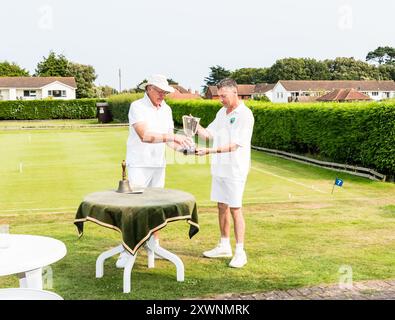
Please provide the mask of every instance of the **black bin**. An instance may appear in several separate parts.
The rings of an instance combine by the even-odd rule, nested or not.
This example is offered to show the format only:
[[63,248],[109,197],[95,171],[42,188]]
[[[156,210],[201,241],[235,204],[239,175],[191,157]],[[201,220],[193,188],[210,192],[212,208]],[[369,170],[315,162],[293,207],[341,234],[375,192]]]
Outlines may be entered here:
[[101,123],[108,123],[112,121],[112,117],[111,113],[109,109],[108,103],[98,103],[96,104],[97,110],[97,114],[98,122]]

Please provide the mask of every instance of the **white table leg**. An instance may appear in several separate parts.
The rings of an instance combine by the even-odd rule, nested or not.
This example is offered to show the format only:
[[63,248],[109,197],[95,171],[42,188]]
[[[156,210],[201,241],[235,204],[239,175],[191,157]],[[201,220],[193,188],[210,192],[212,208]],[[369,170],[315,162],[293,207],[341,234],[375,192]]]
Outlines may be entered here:
[[18,274],[19,278],[20,288],[30,288],[43,290],[42,272],[42,268],[38,268],[33,270]]
[[182,261],[179,257],[172,253],[167,250],[166,250],[161,247],[156,246],[156,242],[155,241],[154,236],[151,236],[147,242],[147,245],[150,250],[155,254],[156,253],[165,259],[166,259],[173,263],[176,267],[177,277],[177,281],[181,282],[184,281],[184,265]]
[[155,266],[155,254],[153,250],[151,250],[147,245],[147,252],[148,264],[148,268],[154,268]]
[[135,254],[136,255],[130,255],[128,259],[124,268],[123,281],[123,292],[126,293],[130,293],[131,289],[131,272],[137,255],[137,251]]
[[100,278],[103,277],[104,273],[104,264],[105,260],[124,251],[125,250],[123,246],[121,245],[104,252],[101,254],[99,256],[96,261],[96,278]]

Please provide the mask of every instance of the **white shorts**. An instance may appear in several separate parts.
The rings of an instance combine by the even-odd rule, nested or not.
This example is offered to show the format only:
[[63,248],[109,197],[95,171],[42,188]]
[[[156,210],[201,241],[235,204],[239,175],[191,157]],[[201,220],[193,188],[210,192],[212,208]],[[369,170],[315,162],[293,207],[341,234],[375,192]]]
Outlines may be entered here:
[[246,180],[234,180],[220,177],[216,176],[212,176],[211,200],[217,202],[226,204],[232,208],[238,208],[242,207],[242,201],[245,184]]
[[163,188],[165,184],[165,167],[128,167],[128,176],[129,182],[132,188],[135,187],[141,187],[145,188],[150,187],[154,187]]

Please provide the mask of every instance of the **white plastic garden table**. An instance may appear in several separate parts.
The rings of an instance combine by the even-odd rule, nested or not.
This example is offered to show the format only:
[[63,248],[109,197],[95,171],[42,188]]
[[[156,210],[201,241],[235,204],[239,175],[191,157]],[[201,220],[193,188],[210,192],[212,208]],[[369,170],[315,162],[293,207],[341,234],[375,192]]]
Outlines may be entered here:
[[4,276],[8,275],[17,274],[19,278],[20,288],[25,288],[42,289],[43,287],[42,274],[43,268],[62,259],[66,255],[67,251],[65,244],[58,240],[48,237],[32,235],[9,234],[9,246],[6,248],[0,248],[0,276]]

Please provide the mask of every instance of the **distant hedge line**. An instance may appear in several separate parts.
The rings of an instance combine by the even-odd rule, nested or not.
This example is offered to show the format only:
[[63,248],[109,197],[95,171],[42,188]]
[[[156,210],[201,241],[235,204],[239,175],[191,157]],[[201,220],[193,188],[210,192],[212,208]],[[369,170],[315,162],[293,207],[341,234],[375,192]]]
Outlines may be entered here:
[[5,101],[0,101],[0,120],[34,120],[57,119],[87,119],[96,117],[96,105],[97,99],[78,99],[76,100],[27,100]]
[[[382,173],[393,176],[395,175],[395,101],[360,103],[304,103],[278,104],[249,101],[245,103],[252,109],[255,119],[255,124],[252,145],[301,154],[309,154],[330,161],[362,166],[375,169]],[[221,106],[218,101],[210,100],[167,100],[168,104],[172,107],[174,120],[177,125],[182,125],[181,117],[188,113],[201,118],[201,124],[206,127],[214,118]],[[116,111],[118,121],[127,123],[127,112],[132,101],[124,98],[123,102],[113,106],[112,112]]]

